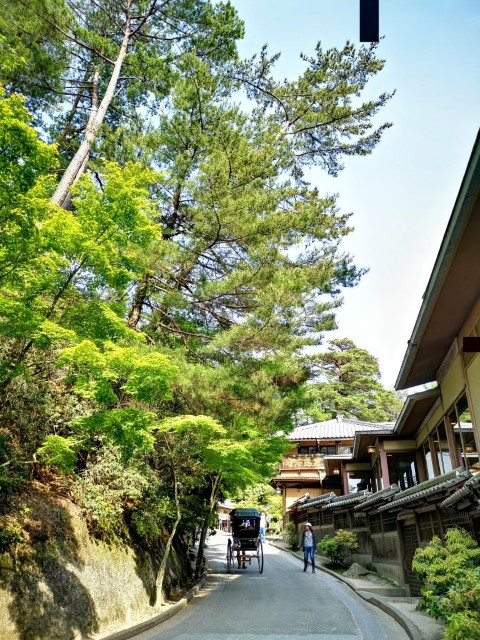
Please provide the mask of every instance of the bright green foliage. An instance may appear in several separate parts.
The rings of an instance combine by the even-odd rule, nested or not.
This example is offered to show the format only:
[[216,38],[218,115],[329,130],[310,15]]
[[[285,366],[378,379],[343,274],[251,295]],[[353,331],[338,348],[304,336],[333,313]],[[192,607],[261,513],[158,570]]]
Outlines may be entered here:
[[17,95],[5,98],[5,93],[0,86],[0,269],[0,283],[4,282],[24,264],[30,256],[38,251],[38,226],[44,219],[48,212],[45,184],[45,177],[49,170],[55,169],[57,163],[55,147],[41,142],[32,126],[32,117],[24,106],[24,99]]
[[357,535],[351,531],[339,529],[333,537],[326,534],[316,546],[322,555],[330,559],[333,564],[347,567],[350,566],[352,553],[356,551],[359,547]]
[[477,543],[465,530],[453,528],[446,531],[444,545],[438,536],[434,536],[430,543],[424,548],[417,549],[412,563],[412,567],[424,584],[422,592],[421,608],[431,615],[446,620],[445,636],[446,640],[477,640],[480,636],[480,549]]
[[48,435],[45,439],[43,446],[38,449],[38,454],[40,459],[44,464],[56,467],[60,472],[68,474],[73,472],[76,467],[77,458],[75,448],[75,440],[71,437],[67,438],[57,435]]
[[90,340],[84,340],[74,347],[64,349],[59,359],[59,365],[69,365],[70,378],[77,393],[86,398],[93,398],[98,404],[106,406],[129,399],[154,404],[171,397],[171,387],[176,376],[177,368],[169,357],[140,345],[133,347],[121,347],[107,341],[103,349]]
[[366,84],[383,66],[374,48],[350,45],[304,57],[301,77],[279,82],[275,77],[276,55],[240,60],[235,46],[244,26],[229,2],[134,0],[126,4],[100,0],[0,0],[1,61],[0,76],[9,95],[22,90],[43,138],[56,143],[58,151],[41,142],[19,97],[0,98],[0,137],[11,145],[0,161],[0,220],[8,232],[0,237],[0,483],[10,490],[27,475],[36,450],[42,462],[77,477],[78,498],[96,534],[108,538],[131,531],[154,544],[159,535],[167,538],[165,557],[181,522],[185,527],[210,516],[220,495],[236,493],[271,477],[287,443],[275,434],[291,429],[292,415],[304,401],[303,386],[312,373],[302,354],[304,346],[320,344],[323,332],[333,327],[342,288],[356,285],[362,273],[340,249],[341,239],[350,232],[349,215],[337,209],[335,197],[323,195],[304,178],[305,166],[316,166],[337,174],[345,155],[370,153],[389,124],[375,125],[373,119],[390,95],[367,100],[361,97]]
[[154,440],[153,431],[156,425],[156,414],[133,407],[122,409],[113,409],[86,417],[80,418],[73,423],[72,427],[81,433],[96,436],[104,443],[114,445],[121,451],[123,457],[126,461],[136,452],[143,452],[153,449]]
[[314,355],[308,359],[308,363],[317,380],[312,384],[307,386],[305,392],[306,413],[316,421],[328,420],[340,414],[348,418],[374,422],[395,421],[403,403],[400,397],[395,392],[384,389],[380,382],[380,373],[377,359],[365,350],[357,347],[350,339],[337,339],[329,342],[329,348],[327,352]]

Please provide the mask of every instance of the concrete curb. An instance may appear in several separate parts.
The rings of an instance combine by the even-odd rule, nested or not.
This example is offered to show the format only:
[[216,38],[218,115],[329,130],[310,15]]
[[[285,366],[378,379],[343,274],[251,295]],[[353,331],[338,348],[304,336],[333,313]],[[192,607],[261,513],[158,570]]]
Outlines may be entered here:
[[[324,572],[344,583],[363,599],[379,608],[398,622],[403,628],[411,640],[423,640],[423,636],[414,624],[398,610],[388,604],[388,602],[377,596],[365,591],[357,590],[346,578],[318,564],[316,569]],[[269,542],[279,549],[286,552],[303,561],[303,556],[298,553],[285,548],[280,545],[275,545],[275,539]]]
[[377,596],[371,594],[367,592],[363,592],[359,590],[355,592],[367,601],[376,606],[396,620],[405,630],[411,640],[423,640],[423,636],[414,624],[409,619],[396,609],[392,607],[384,600]]
[[202,575],[200,579],[184,597],[165,611],[149,619],[125,629],[113,633],[107,636],[103,636],[98,640],[127,640],[137,635],[158,625],[174,616],[196,596],[206,582],[208,570],[208,563],[206,559]]

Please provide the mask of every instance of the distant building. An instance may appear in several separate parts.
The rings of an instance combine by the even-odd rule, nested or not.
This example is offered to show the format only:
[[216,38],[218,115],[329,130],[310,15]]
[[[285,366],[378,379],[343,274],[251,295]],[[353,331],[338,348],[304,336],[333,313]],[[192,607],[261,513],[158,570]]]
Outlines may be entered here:
[[272,483],[283,492],[285,518],[295,522],[301,530],[301,522],[310,521],[319,539],[340,529],[350,529],[358,535],[360,547],[354,559],[403,585],[408,594],[419,596],[421,585],[410,566],[416,549],[427,544],[435,534],[442,537],[450,527],[462,527],[480,542],[480,134],[475,143],[420,309],[396,383],[396,389],[412,389],[395,424],[377,425],[346,420],[330,421],[296,429],[291,434],[292,449],[284,458]]
[[358,464],[353,461],[353,453],[354,437],[357,432],[368,433],[374,439],[384,433],[390,433],[395,423],[373,423],[349,419],[339,416],[335,419],[295,428],[288,436],[293,447],[283,456],[276,476],[270,482],[283,497],[283,509],[284,515],[299,500],[321,496],[332,492],[336,495],[365,488],[371,489],[372,483],[371,466],[369,462]]

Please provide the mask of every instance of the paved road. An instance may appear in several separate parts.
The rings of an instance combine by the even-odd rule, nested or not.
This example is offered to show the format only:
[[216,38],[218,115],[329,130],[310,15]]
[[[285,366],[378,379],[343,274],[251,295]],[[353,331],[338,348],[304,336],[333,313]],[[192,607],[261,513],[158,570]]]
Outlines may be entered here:
[[134,637],[140,640],[307,640],[408,640],[407,634],[397,623],[381,611],[365,602],[341,582],[320,571],[313,575],[302,571],[302,563],[291,555],[266,544],[264,548],[264,572],[260,576],[256,559],[244,570],[235,568],[231,574],[227,574],[226,559],[227,534],[219,533],[208,539],[209,575],[206,585],[197,596],[172,619],[151,630]]

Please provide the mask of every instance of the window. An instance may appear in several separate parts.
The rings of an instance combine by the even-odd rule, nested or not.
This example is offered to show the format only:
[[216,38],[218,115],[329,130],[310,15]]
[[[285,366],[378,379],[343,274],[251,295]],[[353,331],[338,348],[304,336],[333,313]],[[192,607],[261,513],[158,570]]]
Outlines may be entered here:
[[416,485],[418,476],[416,461],[416,451],[409,451],[407,452],[397,452],[388,456],[389,479],[391,484],[397,483],[402,491]]
[[447,473],[453,469],[452,462],[448,445],[445,424],[442,422],[435,431],[434,436],[434,442],[441,475],[442,474]]
[[429,444],[428,440],[426,440],[423,445],[423,451],[427,469],[427,474],[429,480],[435,476],[433,466],[432,455]]
[[370,518],[370,529],[372,534],[377,533],[382,533],[382,526],[381,515],[379,514],[373,514],[375,515],[370,515],[369,520]]
[[336,447],[334,446],[320,446],[318,451],[324,455],[335,455],[336,453]]
[[339,445],[338,448],[338,455],[351,455],[353,450],[353,447],[349,446]]
[[382,515],[382,527],[384,532],[391,532],[397,530],[397,517],[396,513],[390,514],[392,513],[386,513]]
[[321,524],[324,525],[332,525],[333,523],[333,512],[330,510],[322,510],[320,514]]
[[453,429],[453,433],[458,460],[460,465],[464,466],[464,468],[469,469],[479,461],[479,455],[473,431],[470,413],[465,394],[455,404],[448,416]]
[[464,393],[454,404],[445,417],[432,431],[427,439],[423,444],[423,453],[429,479],[439,474],[445,474],[460,465],[469,470],[480,459],[473,431],[466,395]]
[[315,446],[299,446],[298,449],[298,453],[301,454],[308,454],[317,453],[319,447]]
[[335,529],[344,529],[349,528],[349,521],[348,512],[344,511],[346,512],[338,512],[334,514],[334,521]]
[[354,520],[352,526],[354,528],[364,528],[368,527],[368,522],[366,513],[356,512],[354,514]]

